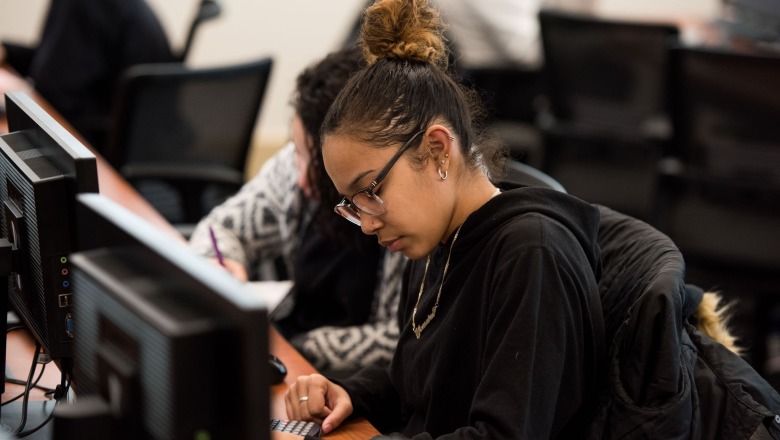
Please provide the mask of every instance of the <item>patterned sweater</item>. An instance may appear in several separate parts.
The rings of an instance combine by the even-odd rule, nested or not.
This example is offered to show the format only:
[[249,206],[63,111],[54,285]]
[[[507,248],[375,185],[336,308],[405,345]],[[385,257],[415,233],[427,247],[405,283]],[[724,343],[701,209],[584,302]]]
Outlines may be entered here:
[[[190,246],[199,254],[213,256],[208,227],[212,227],[225,257],[243,263],[251,279],[260,277],[263,268],[281,257],[291,280],[294,275],[294,260],[300,246],[300,233],[308,224],[317,202],[306,198],[296,184],[298,174],[295,163],[293,143],[288,143],[262,166],[258,174],[235,195],[216,208],[198,224],[190,240]],[[402,275],[406,259],[402,254],[384,252],[369,318],[363,325],[348,327],[321,327],[296,336],[290,341],[318,370],[341,376],[368,365],[389,365],[398,337],[397,312]]]

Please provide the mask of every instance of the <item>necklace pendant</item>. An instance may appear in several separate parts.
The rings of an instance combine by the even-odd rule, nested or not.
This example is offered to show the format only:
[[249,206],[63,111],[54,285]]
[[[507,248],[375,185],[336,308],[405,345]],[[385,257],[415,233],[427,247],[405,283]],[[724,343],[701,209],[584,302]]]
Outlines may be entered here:
[[420,327],[415,327],[413,330],[414,333],[417,339],[419,340],[421,336],[422,330],[422,328]]

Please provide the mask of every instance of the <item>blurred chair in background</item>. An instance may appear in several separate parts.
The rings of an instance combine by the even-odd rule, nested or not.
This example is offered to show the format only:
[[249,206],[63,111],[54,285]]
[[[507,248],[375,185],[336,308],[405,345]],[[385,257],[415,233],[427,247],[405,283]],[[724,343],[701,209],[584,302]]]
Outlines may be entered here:
[[21,75],[30,79],[36,89],[99,153],[105,146],[116,87],[122,73],[130,66],[142,63],[175,62],[164,28],[147,3],[143,0],[51,0],[38,47],[28,47],[3,41],[6,55],[5,61]]
[[603,204],[643,220],[649,219],[654,199],[657,161],[666,153],[670,132],[668,103],[669,47],[679,37],[675,26],[601,19],[544,9],[539,15],[545,64],[543,72],[549,111],[538,120],[544,134],[544,155],[541,168],[565,186],[570,193],[591,202]]
[[541,80],[542,51],[538,17],[539,9],[547,7],[562,8],[571,11],[583,11],[591,8],[593,0],[484,0],[477,2],[470,0],[434,0],[435,7],[440,10],[447,25],[447,30],[453,57],[454,68],[463,83],[479,92],[487,112],[486,119],[491,129],[509,148],[510,153],[514,159],[539,167],[541,156],[541,137],[535,125],[536,107],[543,92]]
[[191,50],[195,35],[200,27],[203,23],[218,17],[222,11],[221,3],[217,0],[201,0],[198,7],[194,18],[189,28],[183,48],[177,57],[180,62],[185,62]]
[[542,94],[541,77],[539,70],[507,67],[477,68],[461,68],[456,64],[457,71],[462,83],[478,92],[480,96],[487,113],[485,118],[493,134],[507,145],[510,156],[515,160],[524,162],[538,168],[541,164],[542,148],[542,140],[535,123],[537,113],[536,107]]
[[[780,88],[774,86],[780,77],[780,56],[750,55],[711,49],[679,48],[673,51],[675,79],[674,130],[679,159],[668,159],[663,162],[655,224],[675,241],[685,255],[689,279],[702,287],[721,290],[726,298],[740,298],[739,329],[750,359],[759,370],[766,356],[764,337],[768,329],[771,309],[780,303]],[[780,386],[780,365],[776,365],[773,373],[775,387]]]
[[557,181],[545,173],[525,163],[515,160],[508,160],[506,166],[506,172],[503,181],[530,186],[538,186],[556,190],[560,192],[566,193],[565,188]]
[[188,236],[192,226],[215,206],[237,191],[244,182],[245,164],[272,67],[272,60],[267,58],[243,64],[203,69],[189,69],[179,63],[138,65],[128,70],[124,76],[119,91],[109,147],[105,157],[126,178],[172,223]]

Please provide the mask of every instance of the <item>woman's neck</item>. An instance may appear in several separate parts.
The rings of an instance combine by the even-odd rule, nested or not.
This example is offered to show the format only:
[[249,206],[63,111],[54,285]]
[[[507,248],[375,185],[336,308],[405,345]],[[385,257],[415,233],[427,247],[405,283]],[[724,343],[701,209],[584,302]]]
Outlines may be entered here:
[[496,195],[497,189],[481,171],[477,171],[460,180],[457,187],[457,196],[456,203],[451,222],[446,233],[443,238],[442,243],[446,243],[458,227],[474,212],[480,208],[492,198]]

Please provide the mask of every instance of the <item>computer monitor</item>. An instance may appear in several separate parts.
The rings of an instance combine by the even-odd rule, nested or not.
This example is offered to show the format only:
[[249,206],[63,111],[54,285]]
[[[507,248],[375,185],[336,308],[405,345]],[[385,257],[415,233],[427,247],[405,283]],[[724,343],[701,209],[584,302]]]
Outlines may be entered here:
[[[269,437],[269,403],[268,324],[265,301],[245,292],[246,287],[220,268],[192,252],[183,242],[173,238],[109,199],[96,194],[78,195],[78,236],[84,250],[72,255],[76,326],[74,386],[78,397],[74,406],[85,396],[102,398],[111,410],[114,426],[109,438],[188,439],[265,439]],[[60,432],[55,415],[54,434]]]
[[[67,256],[77,247],[73,239],[75,232],[75,194],[81,192],[98,192],[97,168],[95,156],[69,133],[26,94],[16,92],[6,94],[5,103],[9,132],[0,137],[0,273],[2,316],[6,316],[9,302],[20,319],[29,329],[46,352],[54,359],[70,359],[72,352],[72,296]],[[5,337],[0,339],[0,368],[5,369]],[[67,369],[67,361],[62,366]]]

